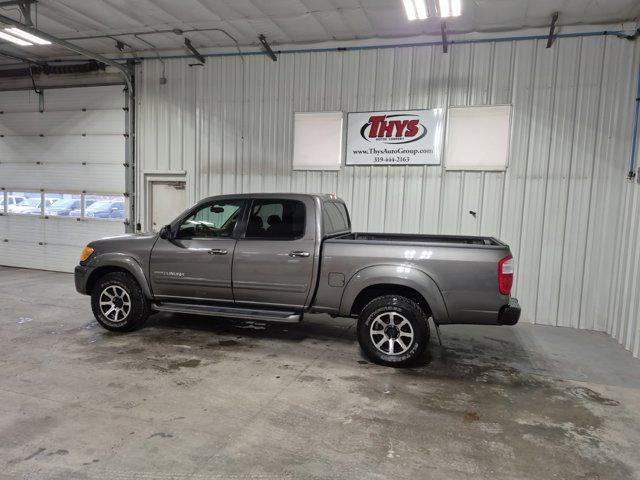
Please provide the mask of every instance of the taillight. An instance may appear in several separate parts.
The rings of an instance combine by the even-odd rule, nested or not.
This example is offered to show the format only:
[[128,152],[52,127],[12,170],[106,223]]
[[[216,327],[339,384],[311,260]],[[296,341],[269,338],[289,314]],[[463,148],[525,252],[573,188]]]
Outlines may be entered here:
[[499,260],[498,267],[498,282],[499,292],[504,295],[508,295],[510,294],[513,282],[513,274],[514,272],[513,259],[511,255]]

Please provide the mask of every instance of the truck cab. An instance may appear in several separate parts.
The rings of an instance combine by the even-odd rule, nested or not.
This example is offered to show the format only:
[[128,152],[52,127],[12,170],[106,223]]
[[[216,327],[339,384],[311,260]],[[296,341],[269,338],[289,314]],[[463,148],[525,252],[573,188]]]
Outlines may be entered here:
[[318,270],[320,219],[316,217],[318,196],[281,195],[263,195],[252,198],[222,197],[200,203],[163,229],[153,249],[150,260],[150,279],[154,295],[158,300],[177,298],[238,305],[257,306],[302,310],[309,304]]

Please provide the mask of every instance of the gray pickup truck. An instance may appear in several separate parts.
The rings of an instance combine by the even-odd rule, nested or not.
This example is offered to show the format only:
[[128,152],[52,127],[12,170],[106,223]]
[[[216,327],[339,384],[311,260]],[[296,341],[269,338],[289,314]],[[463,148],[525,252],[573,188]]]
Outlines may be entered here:
[[471,324],[515,325],[520,317],[520,306],[510,294],[513,277],[513,262],[508,245],[489,237],[376,233],[353,233],[346,204],[334,195],[286,194],[245,194],[217,196],[202,200],[156,234],[122,236],[94,241],[85,248],[75,272],[76,290],[91,297],[92,308],[97,321],[108,330],[124,332],[140,327],[152,312],[159,311],[278,322],[300,322],[305,313],[325,313],[333,316],[358,318],[357,336],[364,353],[377,363],[393,366],[409,365],[421,356],[429,340],[429,316],[436,325],[459,323]]

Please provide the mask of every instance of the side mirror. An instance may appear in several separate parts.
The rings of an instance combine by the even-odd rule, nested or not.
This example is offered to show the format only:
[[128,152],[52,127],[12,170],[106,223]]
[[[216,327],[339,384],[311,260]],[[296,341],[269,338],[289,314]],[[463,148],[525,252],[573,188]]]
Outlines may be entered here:
[[160,238],[165,239],[171,239],[171,230],[170,225],[164,225],[160,230],[159,234]]

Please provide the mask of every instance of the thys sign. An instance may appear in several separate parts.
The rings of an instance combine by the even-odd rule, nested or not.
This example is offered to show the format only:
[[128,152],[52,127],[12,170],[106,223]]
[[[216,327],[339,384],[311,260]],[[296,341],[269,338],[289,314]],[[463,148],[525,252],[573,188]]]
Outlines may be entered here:
[[439,165],[441,156],[443,129],[443,109],[438,109],[424,110],[362,112],[349,112],[347,119],[347,128],[346,165]]

